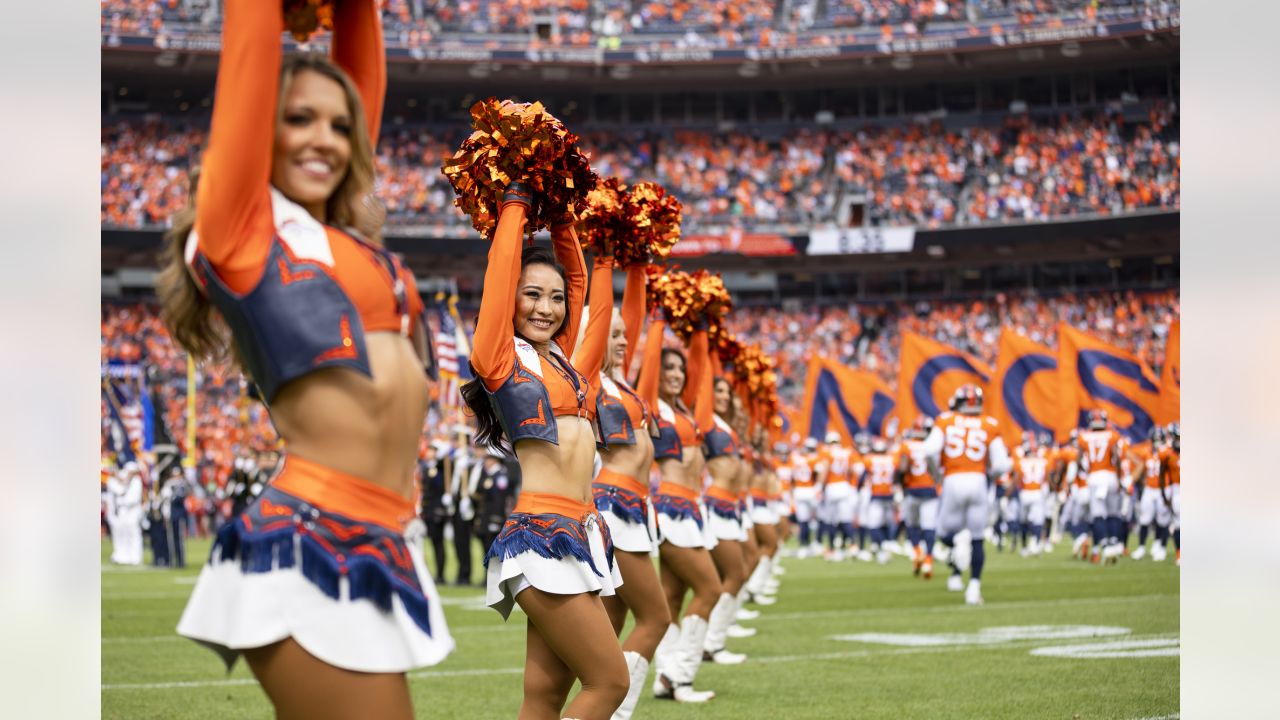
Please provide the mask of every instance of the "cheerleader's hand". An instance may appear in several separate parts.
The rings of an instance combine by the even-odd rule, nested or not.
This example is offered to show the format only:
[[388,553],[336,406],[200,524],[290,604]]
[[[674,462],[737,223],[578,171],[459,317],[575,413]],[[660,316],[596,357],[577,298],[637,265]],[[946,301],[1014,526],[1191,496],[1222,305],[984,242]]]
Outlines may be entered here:
[[525,184],[518,181],[513,181],[506,186],[500,203],[500,207],[512,202],[518,202],[527,206],[529,215],[535,215],[535,209],[533,190]]

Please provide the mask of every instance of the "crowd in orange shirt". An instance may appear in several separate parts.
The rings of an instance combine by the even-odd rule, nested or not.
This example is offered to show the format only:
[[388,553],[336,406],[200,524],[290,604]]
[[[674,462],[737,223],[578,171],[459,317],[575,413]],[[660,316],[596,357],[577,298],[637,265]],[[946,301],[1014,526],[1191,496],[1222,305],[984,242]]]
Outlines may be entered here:
[[[684,204],[686,230],[708,224],[753,226],[782,223],[806,227],[836,220],[836,206],[841,197],[864,196],[872,223],[928,227],[989,222],[1027,221],[1086,214],[1115,214],[1143,208],[1177,208],[1180,202],[1179,116],[1174,104],[1155,104],[1140,123],[1109,113],[1036,120],[1024,115],[1010,116],[1002,126],[947,129],[937,122],[882,129],[870,127],[854,132],[802,129],[768,138],[743,132],[674,131],[669,137],[637,131],[587,134],[582,141],[598,174],[631,180],[653,178],[670,189]],[[137,121],[111,121],[102,130],[102,224],[125,228],[162,224],[186,202],[187,168],[197,157],[206,135],[202,128],[153,118]],[[390,225],[439,224],[466,228],[466,219],[453,205],[453,194],[439,168],[459,140],[422,128],[388,127],[375,157],[380,196],[387,206]]]
[[[819,307],[786,313],[774,308],[738,308],[730,318],[736,336],[761,343],[764,351],[779,360],[780,396],[795,407],[799,405],[808,359],[816,353],[879,374],[890,387],[895,387],[901,333],[909,330],[972,353],[994,367],[1001,326],[1010,325],[1037,341],[1056,348],[1057,323],[1064,322],[1133,352],[1157,372],[1163,366],[1165,343],[1170,324],[1180,316],[1178,291],[1068,294],[1053,297],[998,294],[984,301],[895,303]],[[221,487],[227,481],[237,449],[243,444],[256,449],[274,448],[277,438],[264,407],[246,397],[242,375],[224,367],[206,366],[199,369],[196,440],[200,484]],[[104,304],[102,315],[102,353],[104,362],[111,359],[144,363],[161,400],[157,409],[174,439],[186,450],[186,355],[170,338],[157,316],[154,303]],[[445,430],[467,420],[457,407],[434,412],[428,423],[443,438]],[[464,319],[474,313],[463,309]]]

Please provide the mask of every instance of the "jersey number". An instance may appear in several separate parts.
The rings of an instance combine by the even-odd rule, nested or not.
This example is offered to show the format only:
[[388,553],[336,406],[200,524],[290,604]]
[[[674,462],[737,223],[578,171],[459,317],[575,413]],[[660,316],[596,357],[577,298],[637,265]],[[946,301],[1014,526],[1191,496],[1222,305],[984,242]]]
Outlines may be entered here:
[[946,434],[945,453],[947,457],[958,458],[963,455],[976,462],[982,461],[986,455],[988,434],[985,430],[978,428],[966,428],[954,425],[946,427]]

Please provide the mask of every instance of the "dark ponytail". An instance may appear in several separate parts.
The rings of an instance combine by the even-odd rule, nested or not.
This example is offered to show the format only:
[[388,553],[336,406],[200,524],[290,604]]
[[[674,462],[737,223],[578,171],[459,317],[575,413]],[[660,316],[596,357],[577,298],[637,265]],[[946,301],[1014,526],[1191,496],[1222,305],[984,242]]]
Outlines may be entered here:
[[[477,429],[474,442],[513,456],[514,449],[504,430],[500,419],[480,376],[476,373],[474,367],[468,364],[474,378],[460,386],[460,393],[464,402],[476,419]],[[565,268],[559,263],[551,250],[540,246],[528,245],[523,248],[521,258],[521,271],[531,265],[547,265],[555,269],[560,276],[567,292],[567,274]],[[552,342],[567,329],[568,312],[565,318],[552,336]],[[515,309],[511,307],[508,311],[514,314]]]

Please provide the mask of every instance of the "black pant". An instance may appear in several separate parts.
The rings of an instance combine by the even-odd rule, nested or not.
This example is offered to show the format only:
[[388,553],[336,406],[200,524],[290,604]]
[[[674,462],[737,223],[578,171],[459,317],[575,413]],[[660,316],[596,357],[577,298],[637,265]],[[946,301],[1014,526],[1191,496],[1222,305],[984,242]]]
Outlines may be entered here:
[[172,559],[171,566],[179,568],[185,568],[185,542],[188,523],[186,515],[174,515],[168,525],[168,532]]
[[432,546],[434,561],[436,583],[444,583],[445,551],[444,526],[448,519],[442,518],[426,519],[427,534]]
[[455,553],[458,559],[459,567],[457,579],[459,583],[471,583],[472,568],[471,555],[472,529],[470,521],[465,521],[455,515],[450,520],[453,526],[453,536]]
[[162,520],[155,519],[150,521],[149,536],[153,554],[153,565],[165,567],[170,565],[168,524]]

